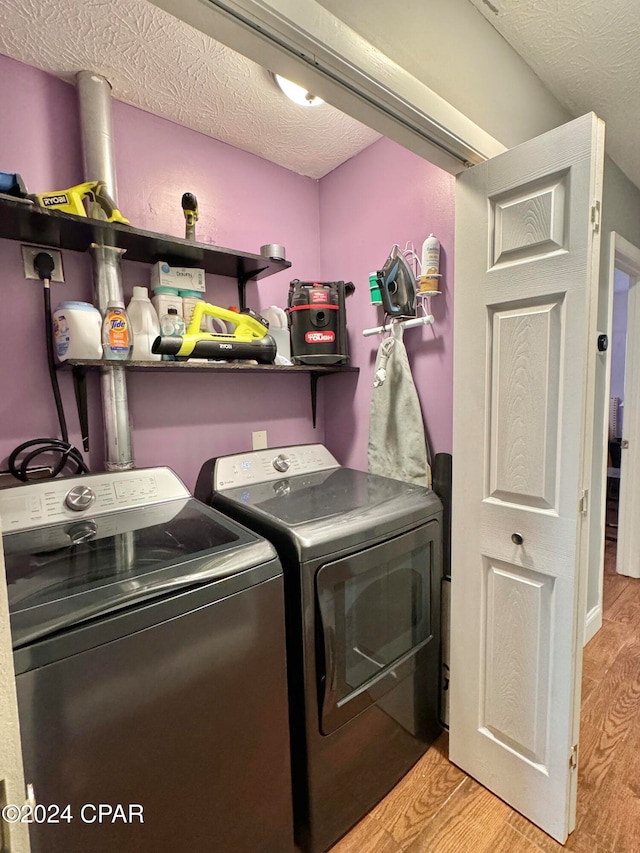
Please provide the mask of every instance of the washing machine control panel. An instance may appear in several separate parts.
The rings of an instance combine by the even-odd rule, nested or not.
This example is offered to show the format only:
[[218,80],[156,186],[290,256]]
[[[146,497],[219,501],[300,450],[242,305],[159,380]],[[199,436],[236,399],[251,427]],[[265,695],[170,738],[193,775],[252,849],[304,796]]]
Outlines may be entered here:
[[216,460],[214,476],[214,489],[218,491],[244,485],[280,480],[284,474],[291,476],[308,474],[333,468],[341,467],[329,451],[321,444],[313,444],[266,449],[222,457]]
[[119,510],[132,509],[190,496],[189,492],[177,476],[169,468],[153,468],[89,475],[78,477],[39,481],[0,490],[0,517],[3,533],[23,530],[73,519],[91,518]]
[[96,493],[92,488],[82,485],[78,485],[69,490],[66,495],[64,501],[65,506],[72,511],[77,512],[87,509],[92,506],[96,499]]
[[291,459],[286,455],[281,453],[274,458],[272,463],[275,470],[281,473],[284,473],[288,471],[291,465]]

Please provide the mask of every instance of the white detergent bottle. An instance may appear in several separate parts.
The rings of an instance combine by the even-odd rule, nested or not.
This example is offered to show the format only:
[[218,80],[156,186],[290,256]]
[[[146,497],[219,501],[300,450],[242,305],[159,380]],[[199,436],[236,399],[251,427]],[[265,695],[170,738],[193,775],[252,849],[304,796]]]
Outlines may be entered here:
[[127,307],[127,312],[133,336],[132,361],[161,361],[161,355],[152,353],[151,348],[154,341],[160,334],[160,323],[155,309],[150,301],[146,287],[134,286],[132,298]]

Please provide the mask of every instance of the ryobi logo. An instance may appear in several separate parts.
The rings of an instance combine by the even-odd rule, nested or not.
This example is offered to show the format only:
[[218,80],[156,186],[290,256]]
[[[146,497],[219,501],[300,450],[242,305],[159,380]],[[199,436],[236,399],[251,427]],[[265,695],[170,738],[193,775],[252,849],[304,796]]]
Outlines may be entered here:
[[310,331],[305,334],[305,341],[310,344],[333,343],[335,340],[335,334],[333,331],[321,332],[312,332]]
[[233,349],[233,345],[231,344],[220,343],[219,345],[220,349],[229,350]]
[[53,206],[61,204],[67,204],[69,200],[67,194],[58,194],[60,195],[47,196],[43,196],[43,204],[46,208],[46,206]]

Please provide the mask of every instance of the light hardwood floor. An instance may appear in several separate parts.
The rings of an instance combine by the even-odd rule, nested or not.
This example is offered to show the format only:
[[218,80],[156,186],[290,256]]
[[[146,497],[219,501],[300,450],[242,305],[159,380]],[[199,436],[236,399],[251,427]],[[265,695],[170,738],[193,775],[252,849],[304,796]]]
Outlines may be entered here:
[[535,853],[569,850],[573,853],[640,853],[640,581],[615,574],[615,542],[607,542],[604,594],[604,626],[584,649],[577,825],[564,848],[447,761],[447,734],[443,735],[380,804],[330,850],[335,853]]

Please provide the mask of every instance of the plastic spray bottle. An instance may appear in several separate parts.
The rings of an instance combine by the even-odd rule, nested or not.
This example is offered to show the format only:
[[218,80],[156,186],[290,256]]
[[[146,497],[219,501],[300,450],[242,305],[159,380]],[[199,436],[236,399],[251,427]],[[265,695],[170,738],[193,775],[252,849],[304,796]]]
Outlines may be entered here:
[[440,243],[432,232],[423,243],[422,252],[421,274],[419,280],[419,292],[424,293],[440,291],[439,280]]
[[[170,307],[167,313],[163,315],[160,321],[160,328],[162,336],[166,337],[175,336],[183,336],[185,333],[186,325],[184,320],[178,313],[176,308]],[[162,360],[175,360],[175,356],[166,354],[162,356]]]

